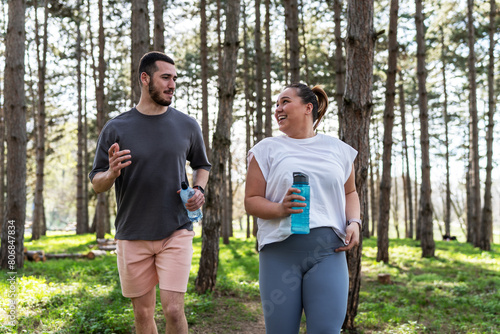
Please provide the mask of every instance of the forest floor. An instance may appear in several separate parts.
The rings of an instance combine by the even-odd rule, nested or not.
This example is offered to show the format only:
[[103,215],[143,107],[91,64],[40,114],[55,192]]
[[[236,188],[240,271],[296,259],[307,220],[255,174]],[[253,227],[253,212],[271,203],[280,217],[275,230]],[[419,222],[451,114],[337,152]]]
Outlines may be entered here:
[[[404,239],[390,239],[390,263],[377,263],[377,239],[371,238],[363,240],[362,278],[358,310],[355,321],[358,334],[416,334],[438,333],[477,334],[500,333],[500,245],[494,244],[490,252],[481,251],[467,243],[436,241],[436,257],[422,259],[419,241]],[[90,260],[85,258],[49,260],[37,262],[26,261],[24,268],[17,271],[15,282],[7,280],[7,273],[3,272],[4,279],[0,281],[0,333],[74,334],[79,333],[134,334],[134,319],[130,300],[122,296],[116,265],[116,255],[110,254]],[[184,305],[191,334],[265,334],[265,329],[258,287],[258,258],[254,239],[234,238],[228,245],[220,244],[219,263],[216,287],[213,292],[199,295],[194,286],[201,250],[201,239],[198,235],[193,242],[194,256]],[[26,241],[25,246],[31,250],[43,250],[47,253],[75,253],[88,252],[95,239],[94,235],[76,235],[67,233],[47,236],[35,241]],[[13,298],[16,303],[16,327],[7,326],[8,304]],[[165,320],[157,297],[156,320],[160,334],[165,331]],[[390,274],[390,282],[386,285],[378,281],[378,274]],[[300,334],[306,333],[305,322],[303,318]],[[11,293],[13,285],[15,294]]]

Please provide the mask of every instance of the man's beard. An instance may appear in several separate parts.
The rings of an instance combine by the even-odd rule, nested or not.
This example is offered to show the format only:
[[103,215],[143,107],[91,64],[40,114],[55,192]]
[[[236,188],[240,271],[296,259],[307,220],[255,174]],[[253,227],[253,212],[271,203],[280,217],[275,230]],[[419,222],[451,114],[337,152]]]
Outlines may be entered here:
[[149,93],[152,100],[159,105],[165,106],[169,106],[172,102],[172,100],[168,100],[164,98],[161,96],[162,92],[156,88],[156,87],[153,82],[149,87]]

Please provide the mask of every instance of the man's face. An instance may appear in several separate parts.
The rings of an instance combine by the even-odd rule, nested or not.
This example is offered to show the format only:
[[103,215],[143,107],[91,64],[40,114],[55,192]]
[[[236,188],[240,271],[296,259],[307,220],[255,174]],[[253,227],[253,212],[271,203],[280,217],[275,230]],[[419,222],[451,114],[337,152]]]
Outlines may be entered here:
[[158,70],[154,72],[150,79],[149,88],[149,93],[152,100],[156,103],[163,106],[169,106],[172,102],[173,95],[175,90],[177,77],[175,66],[171,64],[164,61],[157,61],[156,63]]

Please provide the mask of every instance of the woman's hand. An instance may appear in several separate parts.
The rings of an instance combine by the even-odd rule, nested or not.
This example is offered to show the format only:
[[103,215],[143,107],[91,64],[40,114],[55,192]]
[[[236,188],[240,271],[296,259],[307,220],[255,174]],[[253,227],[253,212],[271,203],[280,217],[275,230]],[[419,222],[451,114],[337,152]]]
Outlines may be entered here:
[[289,188],[281,204],[282,208],[282,216],[285,217],[289,216],[291,214],[302,213],[304,209],[295,209],[293,208],[301,207],[305,207],[308,205],[305,203],[297,202],[293,202],[293,200],[305,201],[306,199],[302,196],[301,196],[296,193],[300,193],[300,190],[295,188]]
[[345,242],[346,246],[335,249],[335,252],[340,252],[349,250],[356,246],[358,246],[360,241],[360,234],[361,226],[357,223],[351,223],[346,229],[346,235]]

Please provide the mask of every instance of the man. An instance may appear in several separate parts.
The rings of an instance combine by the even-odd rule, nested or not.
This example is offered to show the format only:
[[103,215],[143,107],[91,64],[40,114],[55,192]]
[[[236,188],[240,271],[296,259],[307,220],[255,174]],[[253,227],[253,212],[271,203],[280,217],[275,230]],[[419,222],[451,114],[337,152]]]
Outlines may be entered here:
[[136,333],[158,333],[154,318],[156,299],[156,286],[159,282],[161,303],[166,320],[166,333],[189,333],[184,310],[184,297],[187,287],[192,256],[193,228],[179,195],[181,181],[187,181],[185,167],[188,160],[193,171],[193,184],[196,191],[186,204],[187,210],[194,211],[201,207],[205,201],[203,189],[207,183],[211,166],[207,158],[200,128],[195,119],[170,107],[176,85],[177,76],[174,61],[163,53],[149,52],[142,57],[139,67],[139,78],[141,85],[141,97],[136,107],[110,120],[103,129],[99,138],[93,168],[89,175],[94,190],[98,193],[109,190],[114,183],[117,202],[116,230],[118,267],[123,296],[131,298],[134,312]]

